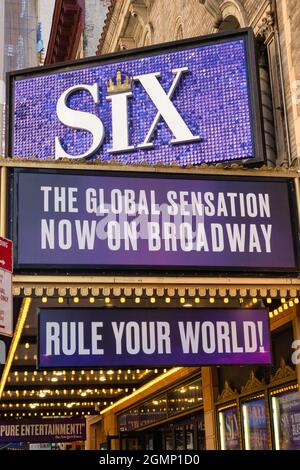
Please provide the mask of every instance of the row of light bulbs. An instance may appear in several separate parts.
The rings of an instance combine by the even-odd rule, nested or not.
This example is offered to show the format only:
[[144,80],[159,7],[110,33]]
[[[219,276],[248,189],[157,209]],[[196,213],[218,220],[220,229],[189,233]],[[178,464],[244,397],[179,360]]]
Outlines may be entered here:
[[[88,394],[97,394],[110,395],[109,390],[107,389],[83,389],[75,390],[73,389],[69,390],[63,389],[65,390],[60,390],[56,389],[55,391],[53,390],[47,392],[39,390],[32,390],[30,391],[24,390],[21,392],[17,390],[7,390],[3,392],[3,396],[11,397],[14,395],[17,397],[21,395],[26,396],[31,396],[35,395],[43,398],[46,395],[53,396],[68,395],[68,391],[70,395],[76,394],[80,396],[85,396]],[[111,395],[123,392],[128,393],[129,389],[125,388],[126,389],[120,389],[122,392],[118,392],[119,389],[109,389],[115,391]],[[134,391],[137,389],[135,387],[131,389]],[[42,395],[41,392],[45,392]]]
[[44,416],[70,416],[77,415],[77,416],[81,415],[84,416],[89,415],[92,413],[89,411],[75,412],[69,411],[71,412],[51,412],[42,412],[36,413],[38,412],[33,413],[29,412],[25,413],[18,413],[20,412],[14,413],[5,413],[4,412],[3,417],[30,417],[35,416],[35,417],[39,416],[43,417]]
[[113,401],[107,402],[109,401],[107,401],[101,402],[68,402],[61,403],[59,402],[54,403],[54,402],[44,402],[16,403],[2,403],[2,408],[26,408],[28,407],[33,409],[38,407],[43,408],[64,407],[68,408],[81,406],[82,407],[90,407],[96,405],[104,405],[104,406],[115,403]]
[[[102,375],[106,373],[108,375],[114,375],[114,373],[118,373],[119,374],[123,373],[132,374],[138,374],[140,373],[140,369],[133,370],[129,369],[127,371],[125,370],[119,369],[115,371],[111,369],[106,371],[100,370],[96,370],[90,369],[92,370],[88,370],[74,371],[76,370],[69,371],[63,370],[55,371],[51,371],[49,372],[45,370],[41,374],[45,376],[49,375],[60,376],[69,374],[74,375],[79,374],[83,375],[88,374],[92,375],[96,372],[99,372],[101,376]],[[19,375],[19,371],[15,371],[13,375],[18,376]],[[38,372],[39,371],[33,371],[33,375],[37,376]],[[29,372],[25,370],[23,374],[27,376],[30,371]],[[150,371],[150,369],[145,369],[146,373]],[[155,368],[156,373],[158,372],[157,368],[156,370]],[[166,369],[163,370],[166,372]]]
[[[111,382],[115,381],[120,382],[124,380],[127,381],[131,381],[139,380],[145,377],[149,373],[153,371],[147,369],[140,375],[136,378],[135,372],[130,370],[130,372],[124,370],[123,373],[127,374],[122,377],[119,375],[113,378],[114,371],[106,371],[107,376],[103,375],[103,371],[100,371],[101,376],[95,376],[93,371],[81,371],[81,375],[79,375],[76,379],[75,375],[75,371],[72,371],[71,377],[68,378],[65,372],[59,375],[63,376],[59,379],[65,382],[68,381],[76,382],[74,381],[87,381],[98,382],[96,381],[104,382],[108,381]],[[47,375],[47,372],[45,371],[37,376],[38,372],[34,370],[30,377],[27,370],[23,372],[23,377],[21,377],[22,372],[14,371],[8,378],[7,380],[10,384],[13,380],[17,383],[22,382],[43,382],[43,381],[55,383],[60,380],[55,376]],[[160,371],[156,368],[153,372],[157,375]],[[163,373],[167,371],[167,369],[163,369]],[[86,374],[86,378],[82,377]]]
[[[198,397],[199,398],[185,398],[174,400],[173,400],[176,404],[180,404],[184,406],[185,403],[194,403],[202,401],[202,398]],[[155,411],[166,411],[166,407],[163,407],[164,403],[160,403],[160,407],[158,408],[152,408],[153,413]],[[151,410],[152,409],[146,408],[148,409],[142,409],[139,411],[143,413],[146,412],[150,412]],[[173,406],[169,407],[170,410],[174,410],[176,408]]]
[[269,312],[269,317],[272,318],[275,316],[277,316],[295,305],[299,304],[299,299],[297,298],[291,299],[287,301],[286,300],[285,298],[281,298],[281,303],[282,305],[272,311]]
[[[111,304],[111,300],[118,300],[122,303],[125,303],[127,299],[131,300],[132,298],[121,297],[117,299],[112,299],[109,297],[105,297],[98,300],[104,300],[104,304]],[[149,298],[150,303],[155,303],[159,297],[148,297],[144,298],[140,297],[135,297],[134,302],[138,304],[143,300],[148,300]],[[189,301],[192,301],[198,305],[201,301],[201,297],[195,297],[193,298],[188,298]],[[203,297],[202,300],[209,300],[210,303],[214,303],[216,299],[214,296],[209,298]],[[171,297],[164,297],[165,303],[169,303],[173,300],[177,301],[177,298],[171,299]],[[185,304],[187,299],[184,297],[179,297],[179,303]],[[72,297],[74,303],[79,303],[81,298],[74,296],[76,297]],[[248,299],[253,301],[251,303],[257,303],[259,299],[257,297],[253,297]],[[230,299],[229,297],[223,297],[223,301],[225,304],[229,303]],[[64,303],[65,298],[61,297],[57,298],[58,303]],[[89,303],[95,303],[96,297],[89,297]],[[267,297],[266,301],[269,305],[274,299]],[[47,303],[49,298],[46,297],[42,297],[42,302]],[[298,301],[295,303],[300,303],[298,298],[294,298],[290,300]],[[241,298],[239,300],[241,304],[245,300]]]
[[[133,370],[129,369],[125,370],[119,369],[115,371],[111,369],[106,371],[100,370],[96,370],[90,369],[92,370],[86,370],[76,371],[74,370],[70,371],[62,370],[49,372],[45,370],[39,374],[45,376],[49,375],[58,376],[74,375],[78,374],[85,375],[89,374],[94,376],[95,372],[100,374],[101,376],[105,374],[111,376],[115,374],[115,373],[122,374],[122,373],[130,375],[131,374],[140,374],[141,370],[139,369]],[[14,371],[13,375],[16,376],[23,374],[24,376],[28,376],[31,372],[26,370],[19,373],[19,371]],[[36,376],[40,373],[36,370],[31,373]],[[149,373],[151,370],[146,368],[144,372]],[[158,373],[158,369],[154,369],[154,373]],[[164,368],[164,372],[168,371]]]
[[[31,381],[34,382],[38,381],[41,382],[45,381],[54,383],[59,381],[59,379],[55,377],[50,378],[50,377],[45,378],[42,376],[35,378],[34,376],[27,378],[27,376],[23,377],[23,382]],[[94,377],[90,378],[89,376],[85,378],[87,379],[82,379],[82,377],[80,377],[76,380],[81,381],[95,381],[99,380],[100,382],[104,382],[108,380],[113,382],[113,378],[111,377],[108,378],[104,376]],[[122,380],[128,381],[129,380],[136,380],[136,376],[132,375],[129,379],[127,375],[125,375]],[[20,381],[19,376],[14,377],[15,382],[19,382]],[[61,380],[65,382],[68,380],[67,377],[63,377]],[[117,376],[116,380],[121,382],[121,377]],[[71,377],[69,381],[75,381],[75,377]],[[7,382],[11,382],[11,377],[9,377]]]

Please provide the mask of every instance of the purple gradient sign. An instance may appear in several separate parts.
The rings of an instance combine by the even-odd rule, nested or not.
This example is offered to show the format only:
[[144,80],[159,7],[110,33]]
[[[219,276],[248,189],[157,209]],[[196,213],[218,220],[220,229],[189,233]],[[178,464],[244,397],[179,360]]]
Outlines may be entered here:
[[0,442],[39,442],[37,443],[50,442],[82,441],[86,439],[86,423],[85,419],[75,418],[57,418],[53,419],[47,418],[46,419],[14,420],[10,420],[0,421]]
[[67,158],[71,160],[82,158],[93,160],[116,160],[122,163],[133,164],[145,161],[152,166],[160,162],[167,164],[175,162],[181,165],[226,161],[240,159],[254,161],[263,159],[260,135],[258,92],[252,31],[246,29],[235,33],[195,39],[154,48],[90,60],[83,63],[25,71],[12,73],[10,121],[13,133],[9,148],[9,157],[16,156],[23,158],[54,159]]
[[197,366],[227,364],[267,364],[271,363],[268,316],[267,310],[241,309],[171,309],[104,309],[41,309],[39,315],[39,344],[38,353],[39,367],[45,368],[58,367],[147,366]]
[[160,269],[184,268],[204,270],[279,270],[294,271],[296,264],[291,223],[290,190],[291,183],[287,180],[277,180],[217,177],[209,178],[189,176],[138,174],[81,174],[52,172],[27,171],[15,172],[15,222],[16,266],[27,267],[60,268],[111,269],[146,268],[150,267]]

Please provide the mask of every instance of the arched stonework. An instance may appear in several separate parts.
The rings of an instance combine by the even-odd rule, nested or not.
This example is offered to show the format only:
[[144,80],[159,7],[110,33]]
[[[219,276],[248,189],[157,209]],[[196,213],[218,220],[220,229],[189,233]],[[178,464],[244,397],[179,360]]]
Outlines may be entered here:
[[175,34],[174,39],[176,40],[180,40],[184,38],[183,25],[183,21],[181,16],[178,16],[175,23]]
[[241,27],[240,26],[238,19],[235,16],[229,15],[222,21],[218,29],[218,32],[233,31]]
[[249,25],[249,18],[245,9],[242,5],[240,1],[236,0],[225,0],[220,4],[220,8],[222,16],[222,20],[224,21],[228,16],[235,17],[238,21],[241,27],[245,27]]
[[143,46],[147,46],[153,44],[154,40],[154,29],[151,23],[149,23],[144,27],[142,40],[140,45],[143,47]]
[[214,31],[217,31],[219,26],[222,21],[222,13],[219,4],[218,0],[199,0],[200,2],[211,16],[213,19],[213,27]]

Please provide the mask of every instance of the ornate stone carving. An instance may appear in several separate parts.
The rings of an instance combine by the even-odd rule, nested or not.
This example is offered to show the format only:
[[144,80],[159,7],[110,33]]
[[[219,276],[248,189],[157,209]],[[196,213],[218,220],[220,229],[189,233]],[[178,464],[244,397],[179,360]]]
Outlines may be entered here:
[[252,393],[250,392],[256,391],[264,387],[264,382],[257,379],[255,375],[253,369],[250,373],[249,379],[248,380],[245,386],[243,386],[241,390],[241,394]]
[[291,378],[291,379],[296,378],[296,371],[286,364],[284,358],[281,358],[280,362],[280,366],[273,377],[272,375],[270,383],[272,384],[286,379]]
[[261,37],[264,41],[268,41],[274,34],[275,28],[275,19],[274,12],[270,10],[268,10],[262,19],[258,26],[257,32],[257,36]]
[[119,40],[119,44],[120,50],[123,50],[132,49],[136,47],[134,39],[131,37],[120,37]]
[[140,2],[132,1],[132,2],[129,7],[129,11],[132,17],[137,17],[142,27],[146,26],[148,22],[148,10],[146,5],[142,2]]
[[237,398],[237,391],[232,389],[229,384],[228,381],[225,381],[224,387],[221,394],[218,396],[217,401],[220,402],[229,401]]

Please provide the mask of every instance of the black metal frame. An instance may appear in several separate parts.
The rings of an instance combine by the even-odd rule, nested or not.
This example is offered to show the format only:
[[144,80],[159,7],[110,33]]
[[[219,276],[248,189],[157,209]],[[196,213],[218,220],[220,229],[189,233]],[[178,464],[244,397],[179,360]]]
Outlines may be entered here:
[[248,75],[247,79],[248,83],[248,92],[252,122],[253,147],[254,155],[245,159],[230,160],[230,162],[238,161],[251,166],[263,163],[265,160],[265,152],[261,98],[259,90],[259,77],[255,46],[255,42],[253,32],[251,28],[242,28],[238,30],[213,34],[155,45],[145,47],[77,60],[74,60],[41,67],[29,68],[17,71],[7,73],[6,88],[6,100],[8,110],[6,124],[6,155],[9,159],[12,155],[14,121],[13,117],[14,101],[14,81],[34,76],[47,75],[70,70],[110,63],[121,63],[126,60],[162,54],[174,51],[186,49],[191,49],[203,45],[223,42],[233,40],[239,38],[243,39],[246,51]]
[[77,170],[47,169],[35,169],[15,168],[10,174],[10,196],[9,207],[10,205],[9,236],[13,239],[14,245],[14,271],[17,272],[52,273],[90,273],[101,272],[118,274],[129,273],[134,274],[134,272],[149,275],[151,272],[175,275],[179,273],[181,274],[196,275],[199,273],[214,276],[216,275],[216,271],[220,274],[249,276],[249,272],[261,275],[269,275],[298,273],[300,268],[300,253],[299,234],[294,224],[291,224],[295,259],[295,267],[289,268],[232,267],[182,266],[169,266],[133,265],[121,267],[116,265],[101,265],[97,266],[83,265],[66,265],[62,266],[42,265],[18,265],[18,186],[17,182],[18,178],[18,174],[26,172],[38,174],[43,173],[80,175],[84,177],[86,175],[97,175],[102,177],[115,175],[123,177],[138,178],[194,179],[236,181],[258,181],[278,183],[285,183],[288,187],[289,201],[291,220],[298,220],[297,209],[293,179],[289,178],[263,177],[231,176],[167,173],[142,173],[114,171],[91,171],[85,172]]

